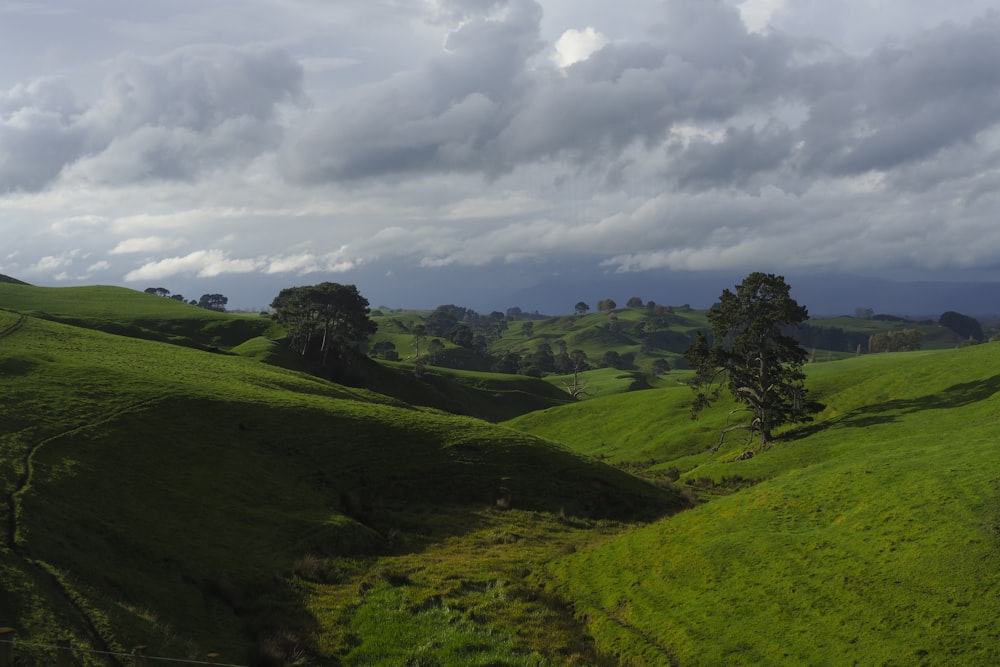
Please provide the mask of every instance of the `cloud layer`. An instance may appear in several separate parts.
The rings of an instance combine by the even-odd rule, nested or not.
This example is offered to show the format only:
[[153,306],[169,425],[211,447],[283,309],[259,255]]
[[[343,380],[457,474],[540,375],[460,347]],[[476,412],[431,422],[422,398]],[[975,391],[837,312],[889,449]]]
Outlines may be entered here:
[[[884,2],[885,17],[873,16],[865,3],[847,3],[834,22],[816,2],[746,0],[740,4],[701,0],[576,5],[528,0],[431,0],[403,9],[396,3],[256,3],[240,22],[215,31],[204,8],[188,14],[156,1],[128,15],[97,15],[75,35],[78,62],[40,46],[23,71],[6,65],[0,90],[0,271],[38,282],[95,279],[139,285],[181,276],[343,274],[364,266],[400,263],[427,268],[586,260],[597,271],[757,269],[994,272],[1000,265],[1000,235],[993,220],[1000,183],[1000,14],[973,0],[955,5],[948,23],[933,3]],[[8,26],[39,29],[38,15],[20,6],[7,9]],[[75,5],[50,3],[70,25]]]

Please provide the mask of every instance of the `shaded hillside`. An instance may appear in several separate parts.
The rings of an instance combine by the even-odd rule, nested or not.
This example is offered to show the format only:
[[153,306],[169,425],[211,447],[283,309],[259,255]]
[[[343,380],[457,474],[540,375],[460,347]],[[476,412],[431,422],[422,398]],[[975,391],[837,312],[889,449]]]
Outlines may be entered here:
[[476,529],[489,507],[597,519],[656,517],[683,506],[674,495],[546,441],[476,420],[420,409],[369,391],[349,388],[254,361],[79,328],[9,312],[0,312],[0,389],[5,397],[0,434],[0,524],[6,527],[0,552],[0,618],[24,636],[42,641],[70,635],[77,646],[121,651],[140,643],[150,645],[152,654],[191,658],[215,650],[260,664],[275,636],[296,636],[293,648],[324,662],[318,621],[295,572],[304,558],[357,558],[417,550]]

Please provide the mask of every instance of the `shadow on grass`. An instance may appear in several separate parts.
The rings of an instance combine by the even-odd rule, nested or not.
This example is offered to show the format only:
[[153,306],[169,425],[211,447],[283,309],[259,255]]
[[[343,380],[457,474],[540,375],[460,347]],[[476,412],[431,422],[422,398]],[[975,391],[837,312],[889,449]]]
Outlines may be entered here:
[[989,399],[1000,392],[1000,374],[982,380],[956,384],[939,392],[916,398],[896,399],[859,408],[838,419],[816,426],[816,430],[833,427],[840,428],[863,428],[897,421],[900,416],[928,410],[943,410],[963,407]]

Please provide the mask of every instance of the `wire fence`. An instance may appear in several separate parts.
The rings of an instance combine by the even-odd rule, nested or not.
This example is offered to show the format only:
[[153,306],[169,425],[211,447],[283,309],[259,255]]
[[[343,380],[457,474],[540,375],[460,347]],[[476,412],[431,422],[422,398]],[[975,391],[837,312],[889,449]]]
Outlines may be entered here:
[[68,640],[53,644],[28,642],[9,638],[3,638],[0,634],[0,667],[74,667],[103,662],[108,665],[127,667],[152,667],[156,665],[211,665],[215,667],[246,667],[246,665],[224,662],[216,654],[209,654],[203,660],[171,658],[147,655],[144,647],[138,647],[131,653],[127,653],[80,648],[72,646]]

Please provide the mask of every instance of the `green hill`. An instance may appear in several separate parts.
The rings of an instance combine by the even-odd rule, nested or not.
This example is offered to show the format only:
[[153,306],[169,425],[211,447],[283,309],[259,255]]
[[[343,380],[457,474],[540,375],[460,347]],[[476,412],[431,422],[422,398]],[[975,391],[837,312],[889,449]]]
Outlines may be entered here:
[[[601,521],[650,518],[681,508],[682,502],[670,493],[546,441],[472,419],[414,407],[376,392],[346,387],[246,358],[111,334],[9,311],[0,311],[0,390],[5,398],[0,431],[0,525],[5,526],[0,549],[0,623],[39,643],[67,636],[81,649],[123,651],[144,643],[153,655],[193,658],[214,651],[256,664],[279,664],[297,652],[329,665],[353,640],[341,635],[371,611],[328,631],[311,606],[335,593],[358,605],[360,578],[378,576],[378,558],[421,551],[447,540],[482,539],[481,534],[516,529],[529,535],[573,517],[561,531],[584,536]],[[93,319],[77,310],[66,315],[51,302],[34,310],[54,319]],[[528,641],[511,639],[507,655],[521,655]],[[485,590],[459,590],[464,600],[483,598]],[[473,621],[461,618],[471,637],[484,633]],[[122,315],[109,311],[100,321],[113,322]]]
[[743,443],[731,441],[716,453],[704,449],[714,443],[712,432],[697,433],[682,413],[685,403],[670,390],[594,400],[584,405],[558,409],[521,418],[513,424],[557,438],[581,451],[606,452],[613,461],[650,462],[646,474],[678,466],[683,481],[712,500],[696,509],[560,561],[551,567],[552,591],[571,600],[602,648],[628,664],[716,665],[721,664],[922,664],[945,665],[994,664],[1000,661],[1000,644],[994,620],[1000,612],[1000,485],[1000,464],[994,452],[1000,374],[1000,346],[986,345],[955,351],[881,355],[810,366],[810,386],[828,407],[818,423],[750,460],[735,461]]
[[37,287],[24,284],[0,282],[0,308],[60,322],[122,335],[183,345],[228,350],[256,336],[276,337],[283,334],[271,320],[255,315],[239,315],[216,312],[178,301],[124,288],[103,286],[67,287]]
[[[663,310],[654,326],[647,308],[604,313],[534,320],[530,336],[514,321],[490,347],[531,352],[541,343],[585,346],[591,358],[614,349],[637,368],[587,370],[588,401],[567,401],[568,376],[531,377],[483,372],[462,345],[443,343],[450,369],[433,365],[414,377],[412,328],[425,314],[391,312],[378,335],[394,341],[402,361],[357,361],[348,387],[303,372],[270,318],[219,313],[119,287],[40,288],[0,280],[0,624],[15,628],[21,664],[54,665],[54,654],[27,646],[69,637],[80,664],[105,664],[98,651],[124,652],[142,643],[152,655],[207,661],[211,650],[230,663],[343,665],[892,664],[966,665],[1000,663],[996,618],[1000,610],[1000,464],[993,454],[1000,375],[1000,345],[959,348],[925,324],[925,351],[857,356],[845,349],[807,366],[809,391],[827,407],[813,424],[784,432],[775,446],[744,460],[745,444],[736,433],[716,448],[730,407],[723,402],[692,422],[684,370],[653,379],[642,367],[656,358],[676,360],[681,345],[704,324],[704,313]],[[911,324],[846,319],[835,325],[861,337]]]

